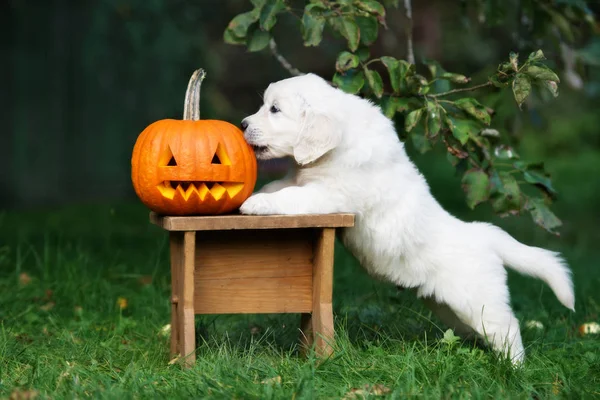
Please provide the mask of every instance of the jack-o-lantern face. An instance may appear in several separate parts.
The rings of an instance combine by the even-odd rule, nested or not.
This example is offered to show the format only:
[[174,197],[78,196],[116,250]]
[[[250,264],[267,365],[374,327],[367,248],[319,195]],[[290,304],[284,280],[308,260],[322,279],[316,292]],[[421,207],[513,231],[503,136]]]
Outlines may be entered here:
[[229,212],[238,208],[251,194],[255,186],[257,170],[256,159],[251,147],[245,142],[241,130],[228,122],[217,120],[180,120],[166,119],[155,122],[147,127],[139,136],[134,147],[132,158],[132,182],[137,195],[146,206],[157,213],[169,215],[220,214]]

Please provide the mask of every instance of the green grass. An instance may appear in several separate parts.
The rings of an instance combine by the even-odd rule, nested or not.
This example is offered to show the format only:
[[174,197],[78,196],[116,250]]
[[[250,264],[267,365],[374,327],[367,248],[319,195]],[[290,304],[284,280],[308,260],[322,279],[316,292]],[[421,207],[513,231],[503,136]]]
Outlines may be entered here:
[[[73,207],[50,212],[5,214],[2,219],[0,262],[0,397],[7,397],[16,390],[33,390],[52,398],[91,397],[114,398],[342,398],[350,389],[378,383],[392,390],[387,395],[395,399],[410,396],[430,398],[494,397],[507,398],[591,397],[600,395],[600,357],[597,337],[577,335],[577,325],[598,317],[600,299],[594,286],[600,282],[594,259],[575,260],[577,283],[588,282],[577,294],[577,314],[571,314],[560,306],[548,289],[537,281],[510,275],[516,313],[524,321],[535,319],[543,323],[544,330],[522,329],[528,350],[528,361],[523,371],[515,371],[486,348],[470,342],[444,343],[444,328],[409,294],[368,278],[341,246],[337,250],[334,295],[337,335],[336,356],[320,365],[313,357],[302,359],[297,353],[299,315],[257,315],[197,316],[198,364],[189,371],[169,364],[168,337],[160,334],[162,327],[169,322],[169,274],[165,233],[147,223],[147,212],[139,205]],[[128,307],[121,310],[117,304],[119,296],[128,300]],[[32,278],[28,284],[18,283],[21,272]],[[278,376],[281,382],[260,383]]]
[[[335,356],[322,363],[298,355],[299,315],[237,315],[197,316],[198,362],[190,371],[169,364],[168,337],[161,334],[161,328],[170,322],[170,283],[166,233],[147,223],[147,211],[137,204],[91,205],[36,211],[7,212],[0,215],[0,400],[16,392],[36,391],[41,398],[239,398],[250,399],[286,398],[342,398],[351,390],[368,384],[389,387],[388,398],[592,398],[600,396],[600,335],[581,336],[576,329],[584,322],[599,322],[600,302],[600,270],[596,267],[600,251],[595,244],[600,238],[596,227],[599,181],[591,179],[577,195],[566,196],[557,205],[559,214],[567,218],[562,238],[555,238],[532,226],[527,216],[502,220],[492,217],[488,209],[466,210],[458,181],[443,164],[429,163],[427,158],[416,157],[426,174],[436,177],[432,185],[445,206],[464,219],[481,218],[494,221],[525,242],[563,251],[575,273],[577,312],[573,314],[560,305],[550,290],[539,281],[509,273],[513,306],[520,320],[528,357],[523,370],[514,370],[481,344],[465,341],[450,343],[443,340],[445,328],[408,292],[398,292],[393,286],[370,279],[339,244],[336,250],[334,306],[337,339]],[[558,189],[574,184],[571,177],[600,164],[597,154],[578,167],[559,159],[555,165]],[[530,319],[543,323],[543,329],[529,329],[524,326]],[[117,299],[127,298],[127,307],[120,310]],[[21,274],[32,279],[24,285]]]

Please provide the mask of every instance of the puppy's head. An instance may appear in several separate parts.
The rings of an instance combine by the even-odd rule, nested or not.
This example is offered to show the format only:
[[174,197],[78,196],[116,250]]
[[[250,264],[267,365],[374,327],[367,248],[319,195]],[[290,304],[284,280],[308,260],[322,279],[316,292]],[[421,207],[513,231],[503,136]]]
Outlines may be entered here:
[[308,74],[272,83],[267,89],[264,95],[264,103],[257,113],[245,118],[241,124],[246,141],[252,146],[258,159],[269,159],[293,156],[298,164],[303,165],[314,161],[333,149],[340,143],[342,131],[340,123],[332,112],[338,92],[323,79],[313,74]]

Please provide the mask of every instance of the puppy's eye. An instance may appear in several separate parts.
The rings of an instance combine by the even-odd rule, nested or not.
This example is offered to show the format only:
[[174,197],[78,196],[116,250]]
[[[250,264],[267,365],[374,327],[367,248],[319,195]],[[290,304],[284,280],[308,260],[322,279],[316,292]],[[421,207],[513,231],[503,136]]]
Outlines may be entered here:
[[274,105],[272,105],[270,109],[271,114],[272,113],[276,113],[280,111],[281,110]]

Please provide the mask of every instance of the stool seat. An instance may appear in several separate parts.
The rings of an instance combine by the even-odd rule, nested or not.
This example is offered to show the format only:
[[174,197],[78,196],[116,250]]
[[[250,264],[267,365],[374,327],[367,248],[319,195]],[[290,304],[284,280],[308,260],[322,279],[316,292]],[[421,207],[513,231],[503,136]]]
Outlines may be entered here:
[[179,354],[186,367],[195,363],[195,329],[194,318],[196,314],[271,313],[300,313],[303,349],[313,345],[320,356],[331,355],[333,340],[332,292],[335,228],[354,226],[354,214],[282,215],[254,216],[235,214],[215,216],[164,216],[151,212],[150,221],[170,233],[170,246],[172,298],[171,321],[171,357]]

